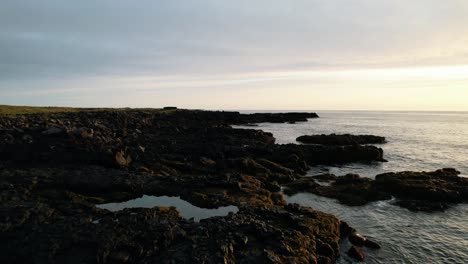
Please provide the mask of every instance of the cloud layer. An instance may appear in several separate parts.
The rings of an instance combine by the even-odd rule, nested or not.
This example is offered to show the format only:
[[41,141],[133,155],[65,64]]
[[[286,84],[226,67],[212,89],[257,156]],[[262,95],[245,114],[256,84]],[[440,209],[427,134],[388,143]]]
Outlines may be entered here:
[[[422,0],[406,1],[344,0],[340,1],[312,0],[282,1],[278,0],[232,1],[203,0],[197,1],[168,0],[150,1],[100,0],[67,1],[55,0],[32,1],[4,0],[0,9],[0,97],[1,103],[58,104],[87,105],[86,98],[113,90],[125,95],[138,93],[141,99],[145,98],[145,106],[155,106],[168,101],[180,92],[195,94],[215,86],[220,98],[233,92],[238,93],[250,89],[260,91],[291,88],[299,86],[314,89],[325,89],[324,81],[339,88],[340,82],[317,74],[333,71],[351,72],[357,69],[427,67],[457,67],[468,63],[468,2],[464,0]],[[131,104],[120,98],[110,96],[109,101],[100,103],[109,106]],[[465,78],[448,78],[440,78],[454,87]],[[167,100],[147,101],[142,90]],[[187,106],[207,107],[210,99]],[[353,89],[347,80],[342,80],[341,89]],[[259,99],[257,105],[275,105],[273,101],[263,102]],[[298,73],[307,73],[306,78],[296,78]],[[388,85],[374,80],[374,85]],[[43,98],[37,98],[36,94],[44,94]],[[419,85],[425,80],[418,77]],[[212,107],[223,107],[222,103]],[[298,108],[292,104],[289,108]]]

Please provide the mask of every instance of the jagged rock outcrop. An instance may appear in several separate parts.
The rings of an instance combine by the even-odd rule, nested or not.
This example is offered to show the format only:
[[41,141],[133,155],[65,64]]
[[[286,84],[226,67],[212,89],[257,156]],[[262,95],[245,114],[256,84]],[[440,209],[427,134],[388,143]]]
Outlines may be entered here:
[[[300,122],[317,116],[312,113],[263,114],[244,115],[236,112],[218,112],[175,110],[154,111],[155,110],[121,110],[81,111],[70,113],[36,114],[0,118],[0,263],[7,263],[221,263],[331,263],[338,257],[341,235],[350,231],[336,217],[296,205],[287,205],[280,191],[280,184],[288,184],[300,178],[312,164],[383,161],[383,150],[369,146],[326,146],[276,145],[273,134],[251,129],[233,129],[230,125],[263,122]],[[233,205],[240,207],[239,213],[202,220],[198,223],[182,218],[174,208],[130,209],[114,212],[98,209],[96,204],[129,200],[143,195],[178,196],[194,205],[205,208]]]
[[377,144],[382,144],[386,142],[385,137],[370,135],[358,135],[344,134],[340,135],[336,134],[325,135],[324,133],[320,135],[307,135],[301,136],[296,139],[299,142],[309,144],[332,145],[354,145]]
[[[326,186],[318,184],[313,177],[309,177],[301,178],[297,181],[287,185],[288,189],[284,192],[291,195],[300,192],[308,192],[327,197],[337,199],[341,203],[353,206],[364,205],[370,202],[381,200],[387,200],[393,197],[397,198],[395,204],[409,209],[415,211],[442,211],[454,204],[468,202],[468,178],[457,176],[461,173],[453,169],[442,169],[431,172],[410,172],[388,173],[377,175],[374,180],[368,178],[364,178],[354,174],[350,174],[331,180],[331,184]],[[297,184],[297,182],[303,182],[303,184]]]

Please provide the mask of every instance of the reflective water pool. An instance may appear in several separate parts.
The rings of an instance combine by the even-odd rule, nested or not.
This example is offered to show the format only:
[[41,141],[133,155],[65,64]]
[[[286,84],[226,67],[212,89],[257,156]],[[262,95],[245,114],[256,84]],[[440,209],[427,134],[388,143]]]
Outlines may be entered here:
[[112,211],[118,211],[122,210],[126,208],[151,208],[157,206],[171,207],[175,207],[180,214],[182,216],[188,219],[192,218],[196,221],[201,221],[199,220],[217,216],[226,216],[231,212],[235,213],[239,211],[238,207],[232,206],[221,207],[214,209],[208,209],[197,207],[184,200],[180,199],[180,197],[156,196],[151,196],[145,195],[139,198],[123,202],[117,203],[112,203],[97,205],[98,208],[105,209]]

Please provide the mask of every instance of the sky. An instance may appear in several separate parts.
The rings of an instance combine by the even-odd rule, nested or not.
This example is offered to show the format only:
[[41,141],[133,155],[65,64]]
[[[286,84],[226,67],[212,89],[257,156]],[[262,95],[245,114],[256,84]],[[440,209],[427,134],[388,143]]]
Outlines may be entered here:
[[423,110],[468,111],[468,1],[464,0],[263,0],[242,0],[230,1],[208,0],[85,0],[75,1],[53,0],[2,0],[0,6],[0,104],[21,105],[91,107],[161,107],[171,105],[183,108],[265,110]]

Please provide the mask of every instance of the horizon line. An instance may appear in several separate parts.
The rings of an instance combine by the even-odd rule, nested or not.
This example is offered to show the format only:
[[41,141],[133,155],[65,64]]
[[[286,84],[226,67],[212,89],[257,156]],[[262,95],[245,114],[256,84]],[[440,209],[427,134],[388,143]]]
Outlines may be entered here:
[[[426,109],[416,110],[409,110],[401,109],[403,110],[391,109],[233,109],[225,108],[227,109],[219,108],[188,108],[180,107],[175,106],[181,110],[196,110],[219,111],[247,111],[251,112],[260,111],[280,111],[295,112],[299,111],[306,112],[329,111],[350,112],[433,112],[460,113],[464,113],[468,112],[468,110],[430,110]],[[112,107],[108,106],[102,106],[98,107],[94,106],[62,106],[58,105],[54,106],[50,105],[16,105],[0,104],[0,106],[15,107],[33,107],[56,108],[63,108],[86,109],[161,109],[165,107],[172,106],[170,105],[163,106],[157,107],[148,107],[144,106],[140,107],[120,106],[116,106]]]

